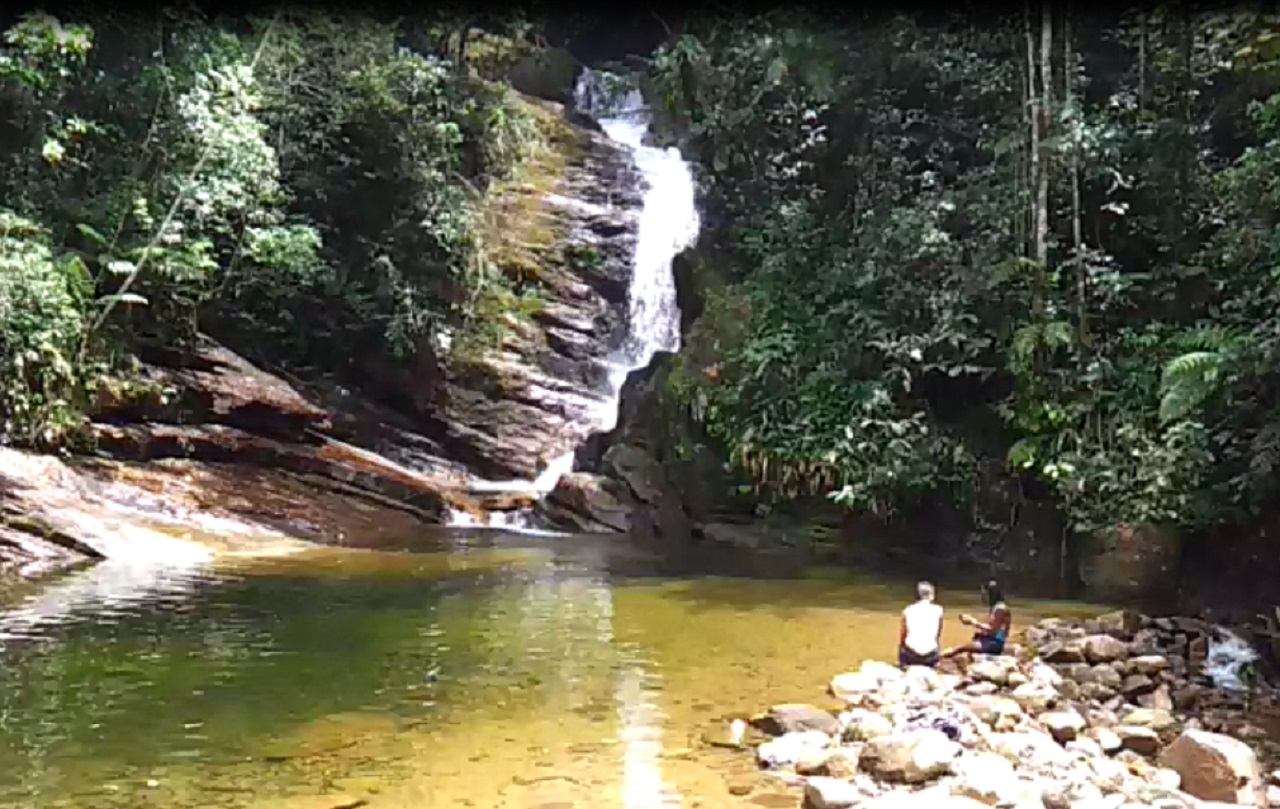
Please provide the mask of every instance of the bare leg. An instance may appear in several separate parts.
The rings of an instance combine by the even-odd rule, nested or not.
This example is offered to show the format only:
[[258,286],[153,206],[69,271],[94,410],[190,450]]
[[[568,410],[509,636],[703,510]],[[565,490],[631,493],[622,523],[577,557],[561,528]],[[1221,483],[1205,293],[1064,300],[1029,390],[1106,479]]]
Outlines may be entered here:
[[981,652],[981,645],[976,641],[972,641],[964,645],[948,649],[942,652],[940,656],[943,659],[951,659],[960,655],[971,654],[975,654]]

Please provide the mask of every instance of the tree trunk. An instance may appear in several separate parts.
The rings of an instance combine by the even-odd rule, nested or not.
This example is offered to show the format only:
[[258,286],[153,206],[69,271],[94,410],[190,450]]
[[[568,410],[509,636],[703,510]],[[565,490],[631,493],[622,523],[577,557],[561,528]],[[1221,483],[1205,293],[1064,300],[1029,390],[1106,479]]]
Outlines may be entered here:
[[1087,345],[1089,341],[1088,304],[1088,278],[1083,241],[1080,184],[1081,165],[1080,142],[1080,109],[1077,103],[1075,88],[1077,61],[1074,54],[1071,35],[1070,14],[1069,8],[1064,15],[1063,34],[1064,96],[1064,107],[1068,110],[1071,129],[1071,173],[1073,256],[1076,274],[1077,325],[1080,345]]
[[1028,183],[1031,193],[1031,220],[1029,252],[1034,261],[1040,254],[1040,208],[1037,202],[1041,171],[1040,137],[1040,102],[1038,88],[1035,38],[1032,24],[1031,7],[1029,0],[1025,6],[1025,34],[1027,50],[1027,109],[1029,125],[1028,172]]
[[1138,106],[1139,112],[1145,111],[1147,91],[1146,79],[1147,69],[1147,53],[1148,23],[1146,13],[1140,13],[1138,68]]
[[1052,92],[1052,12],[1049,0],[1042,0],[1042,23],[1040,47],[1040,90],[1039,111],[1041,120],[1038,147],[1040,153],[1040,171],[1037,180],[1037,202],[1036,259],[1040,271],[1043,299],[1043,280],[1048,264],[1048,228],[1049,155],[1044,152],[1044,143],[1052,137],[1052,119],[1053,115]]

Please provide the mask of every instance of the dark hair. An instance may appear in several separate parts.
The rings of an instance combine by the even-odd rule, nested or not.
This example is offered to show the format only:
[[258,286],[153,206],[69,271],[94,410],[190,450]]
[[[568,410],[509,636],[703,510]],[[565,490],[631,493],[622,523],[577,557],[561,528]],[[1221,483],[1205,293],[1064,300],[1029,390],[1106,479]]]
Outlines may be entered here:
[[986,598],[988,606],[993,606],[1005,600],[1000,586],[996,580],[992,579],[983,584],[982,590]]

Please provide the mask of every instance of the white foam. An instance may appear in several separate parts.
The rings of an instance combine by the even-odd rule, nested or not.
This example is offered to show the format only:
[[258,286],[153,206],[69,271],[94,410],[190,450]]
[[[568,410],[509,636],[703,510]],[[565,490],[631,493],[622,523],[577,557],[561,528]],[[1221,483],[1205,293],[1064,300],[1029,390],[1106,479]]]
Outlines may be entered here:
[[1259,654],[1246,640],[1229,630],[1218,627],[1209,643],[1203,670],[1217,688],[1235,691],[1245,690],[1247,686],[1241,676],[1241,671],[1244,666],[1259,659]]

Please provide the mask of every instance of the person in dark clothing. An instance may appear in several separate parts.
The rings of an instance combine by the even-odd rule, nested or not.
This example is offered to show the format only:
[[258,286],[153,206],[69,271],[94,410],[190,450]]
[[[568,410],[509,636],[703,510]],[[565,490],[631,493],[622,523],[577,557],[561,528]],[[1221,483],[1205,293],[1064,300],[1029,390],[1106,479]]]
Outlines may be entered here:
[[986,621],[980,621],[967,614],[961,614],[960,621],[976,630],[970,643],[950,649],[943,653],[942,657],[950,658],[963,654],[979,654],[998,655],[1002,654],[1012,626],[1012,615],[997,581],[993,579],[983,585],[982,591],[989,610]]

